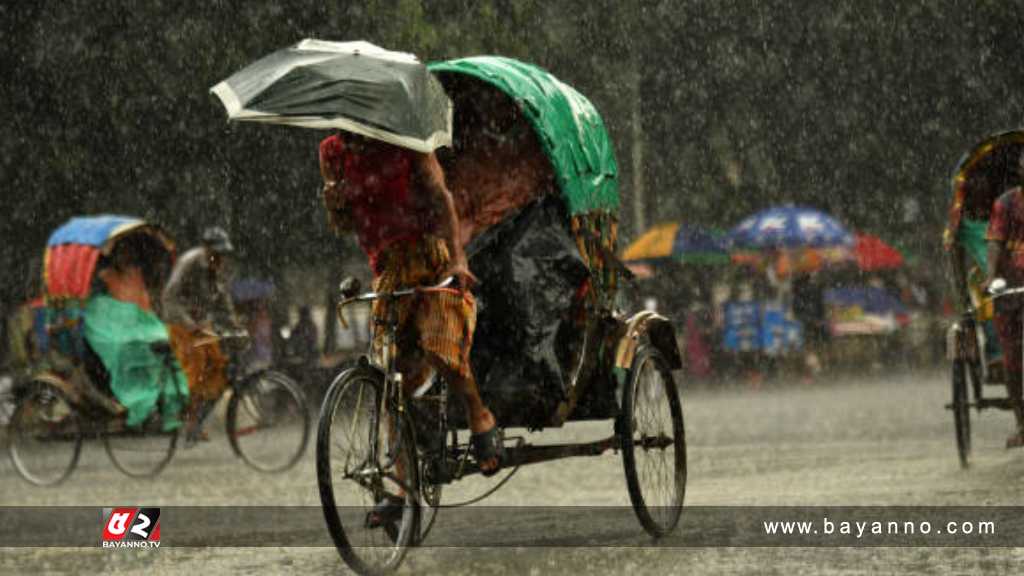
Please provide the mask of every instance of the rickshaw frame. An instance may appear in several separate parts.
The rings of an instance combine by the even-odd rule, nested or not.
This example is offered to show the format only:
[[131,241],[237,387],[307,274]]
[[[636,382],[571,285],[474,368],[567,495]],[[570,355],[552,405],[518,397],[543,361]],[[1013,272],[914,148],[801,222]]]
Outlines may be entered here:
[[[968,180],[981,163],[1006,147],[1018,146],[1024,149],[1024,130],[1010,130],[992,134],[975,145],[959,159],[952,173],[951,186],[953,197],[949,220],[943,238],[947,268],[958,317],[946,331],[946,358],[951,364],[951,378],[952,400],[944,406],[953,413],[956,444],[959,462],[962,468],[969,468],[971,449],[970,409],[980,412],[987,409],[1011,410],[1015,407],[1009,395],[1001,397],[985,396],[984,389],[986,385],[1005,385],[1005,372],[1000,365],[990,366],[985,356],[981,325],[989,319],[982,318],[984,307],[993,305],[991,295],[972,294],[969,269],[972,257],[961,235],[961,227],[966,219],[963,213],[971,190]],[[1007,189],[1003,186],[993,191],[991,186],[984,192],[994,199]]]
[[[577,420],[613,420],[612,435],[588,442],[532,445],[519,436],[505,450],[505,477],[482,495],[451,507],[477,502],[501,487],[520,466],[578,456],[598,456],[610,450],[621,450],[630,500],[644,530],[658,538],[674,529],[681,515],[686,483],[686,460],[682,405],[672,372],[683,366],[670,319],[647,310],[626,317],[619,312],[613,298],[618,281],[629,273],[614,255],[615,221],[613,211],[618,207],[614,158],[600,117],[584,97],[536,67],[505,58],[477,57],[430,65],[434,73],[462,75],[485,83],[513,98],[533,127],[558,175],[559,190],[568,208],[577,247],[587,262],[594,288],[584,302],[580,349],[572,367],[567,400],[561,403],[543,426],[555,428]],[[379,364],[368,354],[334,378],[322,405],[317,440],[317,476],[327,528],[343,560],[358,574],[386,574],[399,566],[408,548],[422,543],[436,516],[423,520],[423,509],[437,514],[442,486],[481,472],[468,443],[458,440],[461,427],[447,421],[448,384],[438,377],[422,397],[407,398],[389,352],[396,325],[392,317],[374,328],[384,331],[384,353]],[[351,485],[357,495],[363,490],[376,501],[392,494],[383,483],[404,496],[401,517],[382,528],[389,541],[372,544],[354,543],[350,534],[361,527],[343,518],[335,489]],[[638,479],[636,457],[674,447],[669,474],[674,496],[666,519],[659,523]],[[661,391],[670,414],[672,432],[635,438],[637,423],[633,410],[639,401],[642,376],[654,373],[663,384],[644,384],[645,395],[654,396],[650,385]],[[338,317],[344,323],[343,308],[351,302],[395,299],[444,288],[440,286],[357,295],[358,289],[345,282]],[[582,394],[600,394],[613,399],[613,413],[575,417]],[[345,444],[331,438],[335,430],[354,430],[361,421],[368,427],[367,454],[337,454],[355,444],[353,431]],[[572,104],[562,104],[576,123],[562,126],[537,112],[546,106],[544,98],[567,98]],[[580,122],[599,132],[603,145],[583,147],[569,136],[584,132]],[[391,550],[379,565],[368,562],[365,557],[383,548]],[[602,173],[581,175],[558,172],[580,165]],[[557,147],[551,137],[564,129],[566,138]],[[363,531],[372,540],[374,533],[368,515]],[[371,398],[362,421],[358,413],[366,397]],[[416,407],[421,402],[430,402],[430,408]]]

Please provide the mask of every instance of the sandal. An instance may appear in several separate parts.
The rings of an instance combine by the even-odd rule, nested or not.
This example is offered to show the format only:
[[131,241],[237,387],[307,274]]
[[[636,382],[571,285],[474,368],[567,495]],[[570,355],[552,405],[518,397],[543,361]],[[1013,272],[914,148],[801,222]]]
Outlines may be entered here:
[[505,457],[504,442],[503,435],[499,427],[496,425],[486,432],[475,433],[471,435],[471,451],[478,464],[494,459],[498,462],[493,469],[487,470],[481,469],[481,474],[486,477],[494,476],[501,469]]
[[405,503],[405,499],[397,495],[386,494],[374,507],[371,511],[367,513],[364,524],[367,529],[379,528],[396,522],[400,520],[404,511]]

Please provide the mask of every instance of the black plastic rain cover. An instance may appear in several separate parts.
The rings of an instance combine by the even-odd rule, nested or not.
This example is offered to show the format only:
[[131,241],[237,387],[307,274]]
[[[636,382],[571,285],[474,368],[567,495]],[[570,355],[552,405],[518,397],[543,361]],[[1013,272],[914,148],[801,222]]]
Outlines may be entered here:
[[471,270],[481,280],[476,292],[478,317],[471,358],[472,366],[484,400],[502,425],[540,427],[546,424],[567,392],[568,378],[559,359],[565,338],[573,338],[572,313],[575,294],[589,273],[569,230],[567,213],[561,198],[548,196],[526,206],[515,216],[496,225],[474,240],[468,248]]

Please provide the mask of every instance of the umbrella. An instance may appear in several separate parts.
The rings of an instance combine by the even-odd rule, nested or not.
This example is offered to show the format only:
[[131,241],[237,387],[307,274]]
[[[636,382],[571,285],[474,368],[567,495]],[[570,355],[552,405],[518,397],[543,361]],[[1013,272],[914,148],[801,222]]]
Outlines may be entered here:
[[678,223],[664,223],[652,227],[623,251],[622,260],[628,263],[642,261],[673,261],[685,263],[704,264],[729,263],[729,255],[725,249],[721,233],[697,226]]
[[746,218],[730,232],[730,239],[738,249],[784,249],[809,248],[852,247],[855,239],[837,220],[822,212],[810,208],[786,206],[768,209]]
[[854,286],[850,287],[833,288],[825,291],[824,296],[826,306],[831,309],[833,335],[837,336],[859,334],[886,334],[906,326],[910,323],[910,315],[905,305],[895,296],[883,288],[871,286]]
[[231,286],[231,294],[234,300],[238,302],[245,302],[270,298],[274,294],[275,288],[273,282],[254,278],[247,278],[234,281]]
[[806,273],[819,270],[828,265],[836,265],[850,262],[854,258],[847,247],[830,247],[826,248],[785,249],[774,251],[739,250],[731,253],[731,260],[734,264],[747,265],[762,269],[770,265],[778,276],[786,276],[797,273]]
[[903,257],[901,253],[875,235],[867,234],[857,234],[854,248],[858,266],[861,270],[871,271],[900,268],[903,263]]
[[331,42],[307,39],[287,48],[274,52],[251,64],[210,89],[225,107],[230,120],[253,121],[321,129],[337,128],[425,153],[451,144],[452,126],[452,104],[440,83],[414,55],[386,50],[367,42]]

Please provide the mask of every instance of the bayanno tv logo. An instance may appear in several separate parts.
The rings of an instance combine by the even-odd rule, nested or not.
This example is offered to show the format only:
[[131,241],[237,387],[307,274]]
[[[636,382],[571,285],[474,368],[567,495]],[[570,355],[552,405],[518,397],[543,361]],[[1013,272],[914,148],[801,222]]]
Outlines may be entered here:
[[103,508],[103,534],[101,544],[103,548],[160,548],[160,508],[124,507],[116,508]]

